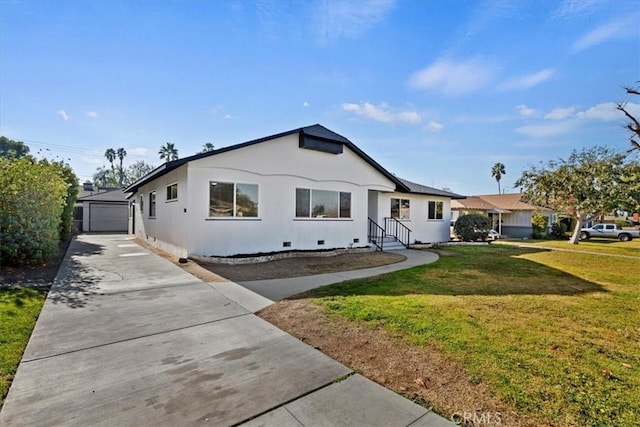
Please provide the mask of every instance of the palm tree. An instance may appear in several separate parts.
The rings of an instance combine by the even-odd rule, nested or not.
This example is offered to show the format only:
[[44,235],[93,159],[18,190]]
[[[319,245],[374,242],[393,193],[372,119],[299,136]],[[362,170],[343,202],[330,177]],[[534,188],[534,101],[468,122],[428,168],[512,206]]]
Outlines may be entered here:
[[125,149],[121,147],[119,149],[118,147],[116,154],[119,160],[119,183],[122,188],[124,172],[123,169],[123,159],[126,157],[127,153]]
[[502,163],[498,162],[492,167],[491,172],[491,176],[495,178],[498,184],[498,193],[501,194],[500,181],[502,177],[502,176],[506,174],[505,165]]
[[161,147],[158,153],[160,157],[161,160],[166,160],[164,161],[168,162],[179,159],[178,158],[178,151],[173,143],[167,142],[166,144]]
[[203,143],[203,148],[201,152],[202,153],[210,152],[211,151],[215,150],[215,146],[212,143],[208,142],[204,144]]
[[107,159],[111,165],[111,168],[114,180],[116,180],[116,176],[113,162],[116,158],[116,152],[113,148],[109,148],[105,151],[104,155]]

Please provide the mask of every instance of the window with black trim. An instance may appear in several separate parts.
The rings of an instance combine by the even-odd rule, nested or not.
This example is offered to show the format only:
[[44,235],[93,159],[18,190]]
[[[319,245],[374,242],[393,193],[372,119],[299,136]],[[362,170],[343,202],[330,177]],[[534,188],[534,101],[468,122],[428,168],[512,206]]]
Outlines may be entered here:
[[149,193],[149,217],[152,218],[156,216],[156,192],[154,191]]
[[258,218],[258,198],[259,186],[256,184],[246,184],[238,183],[218,182],[210,181],[209,214],[210,217]]
[[175,183],[166,187],[166,200],[168,201],[177,200],[178,198],[178,185],[179,184]]
[[296,218],[351,218],[351,192],[342,192],[327,190],[321,190],[298,188],[296,190]]
[[441,201],[429,201],[428,204],[428,215],[427,219],[432,220],[442,220],[443,218],[443,202]]
[[410,219],[410,200],[408,199],[391,198],[391,206],[390,217],[398,219]]

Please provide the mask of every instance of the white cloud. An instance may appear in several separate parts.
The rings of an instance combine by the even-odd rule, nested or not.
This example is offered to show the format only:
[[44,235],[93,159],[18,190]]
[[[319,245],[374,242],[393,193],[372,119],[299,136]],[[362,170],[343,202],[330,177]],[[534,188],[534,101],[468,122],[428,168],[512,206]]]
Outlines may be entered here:
[[523,104],[517,106],[514,108],[518,111],[521,116],[528,117],[534,116],[536,114],[536,110],[527,106]]
[[97,118],[98,116],[97,112],[93,111],[87,111],[86,115],[90,118]]
[[316,23],[314,26],[318,42],[322,44],[336,40],[344,37],[351,38],[355,37],[364,32],[385,18],[395,5],[395,0],[362,0],[357,2],[347,1],[325,1],[319,2],[314,12]]
[[64,111],[66,110],[61,109],[56,112],[64,121],[68,121],[70,118],[70,116]]
[[431,120],[427,125],[425,129],[426,129],[433,132],[437,132],[441,131],[444,127],[445,126],[441,123],[434,120]]
[[[586,119],[607,121],[620,120],[625,116],[621,111],[617,110],[617,104],[612,102],[608,102],[606,103],[601,103],[584,111],[576,113],[576,116],[581,119]],[[628,103],[625,106],[626,110],[631,114],[637,116],[640,112],[640,104]]]
[[553,120],[559,120],[571,117],[575,114],[577,108],[572,106],[573,107],[560,108],[556,108],[544,115],[544,119]]
[[233,116],[229,114],[224,114],[223,118],[227,120],[233,119]]
[[610,39],[630,37],[637,37],[638,31],[638,13],[634,14],[634,15],[608,22],[597,27],[573,43],[573,47],[574,51],[580,51],[602,43]]
[[563,0],[551,17],[553,19],[558,19],[565,20],[583,17],[592,14],[599,5],[603,3],[603,0]]
[[346,103],[342,105],[343,110],[346,111],[351,112],[361,117],[385,123],[395,123],[399,122],[414,123],[418,123],[422,120],[419,114],[414,111],[410,111],[392,112],[386,103],[382,103],[377,106],[367,102],[358,104],[350,103]]
[[510,79],[503,83],[500,87],[504,90],[519,89],[525,89],[533,87],[538,85],[546,81],[554,75],[555,71],[552,69],[547,68],[532,74]]
[[523,2],[508,0],[489,0],[471,3],[467,6],[476,6],[469,20],[465,26],[463,36],[468,39],[472,38],[487,29],[499,25],[499,21],[507,20],[511,20],[521,15],[521,9],[524,4]]
[[303,107],[308,107],[311,105],[306,101],[302,103]]
[[460,95],[470,93],[478,90],[489,84],[495,73],[495,67],[480,57],[475,57],[469,59],[458,61],[441,58],[427,67],[414,73],[409,79],[409,83],[413,88],[436,90],[448,95]]
[[542,138],[555,136],[567,133],[573,129],[576,125],[575,121],[561,121],[557,122],[526,125],[518,128],[515,131],[526,136],[536,138]]

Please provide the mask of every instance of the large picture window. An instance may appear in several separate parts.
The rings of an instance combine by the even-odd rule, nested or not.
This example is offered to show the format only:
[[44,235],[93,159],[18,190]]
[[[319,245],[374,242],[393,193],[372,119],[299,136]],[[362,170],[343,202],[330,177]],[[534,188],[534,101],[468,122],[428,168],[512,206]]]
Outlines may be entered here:
[[325,190],[315,190],[298,188],[296,191],[296,218],[351,218],[351,193]]
[[258,218],[258,185],[254,184],[226,183],[224,182],[210,182],[210,190],[209,213],[210,217],[240,217]]
[[403,219],[410,219],[410,200],[408,199],[391,198],[391,211],[390,213],[392,218]]
[[428,219],[431,220],[442,220],[443,218],[443,202],[439,201],[429,201],[428,204]]
[[154,191],[149,193],[149,217],[152,218],[156,216],[156,192]]

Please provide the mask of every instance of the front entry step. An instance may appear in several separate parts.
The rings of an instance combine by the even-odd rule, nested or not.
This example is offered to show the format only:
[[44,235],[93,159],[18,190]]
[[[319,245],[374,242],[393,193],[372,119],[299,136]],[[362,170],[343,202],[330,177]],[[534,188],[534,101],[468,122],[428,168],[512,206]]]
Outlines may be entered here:
[[392,236],[386,236],[383,240],[383,250],[386,251],[402,250],[407,248],[404,245],[394,237]]

